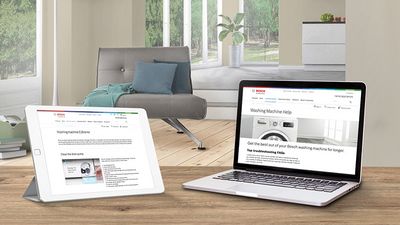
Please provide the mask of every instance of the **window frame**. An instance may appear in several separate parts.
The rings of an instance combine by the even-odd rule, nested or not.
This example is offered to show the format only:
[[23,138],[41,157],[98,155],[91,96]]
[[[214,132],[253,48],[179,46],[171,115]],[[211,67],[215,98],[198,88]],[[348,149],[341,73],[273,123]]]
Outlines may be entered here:
[[[217,62],[208,62],[208,9],[208,0],[202,0],[202,51],[202,63],[196,64],[191,64],[192,69],[197,69],[213,67],[222,66],[222,42],[217,39]],[[183,0],[183,28],[184,42],[184,46],[188,46],[191,52],[191,0]],[[170,0],[163,0],[163,47],[170,47]],[[217,0],[217,13],[218,15],[222,14],[222,0]],[[222,19],[217,15],[217,24],[222,22]],[[217,35],[221,31],[221,27],[217,27]]]

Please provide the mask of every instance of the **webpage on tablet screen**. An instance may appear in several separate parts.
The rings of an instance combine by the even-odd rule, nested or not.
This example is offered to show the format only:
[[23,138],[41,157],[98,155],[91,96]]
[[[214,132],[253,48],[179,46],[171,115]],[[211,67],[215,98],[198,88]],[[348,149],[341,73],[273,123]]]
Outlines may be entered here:
[[61,194],[84,193],[134,189],[153,188],[152,176],[148,163],[146,151],[141,130],[141,122],[137,113],[129,112],[103,112],[69,111],[37,110],[41,129],[43,146],[46,150],[45,154],[52,194]]

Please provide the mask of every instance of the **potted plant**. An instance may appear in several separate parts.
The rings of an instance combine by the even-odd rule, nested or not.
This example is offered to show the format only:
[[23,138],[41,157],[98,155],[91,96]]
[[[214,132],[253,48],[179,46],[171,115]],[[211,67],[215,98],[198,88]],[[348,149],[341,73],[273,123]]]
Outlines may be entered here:
[[323,22],[333,22],[334,20],[334,15],[330,13],[325,13],[321,15],[320,20]]
[[223,28],[223,29],[219,34],[219,40],[222,41],[230,34],[232,37],[232,45],[229,46],[230,52],[230,67],[240,67],[241,53],[241,48],[240,44],[247,40],[247,39],[246,35],[242,32],[240,30],[244,26],[240,24],[243,20],[245,15],[244,13],[237,13],[234,19],[232,19],[228,16],[220,15],[219,16],[223,18],[224,22],[216,25]]

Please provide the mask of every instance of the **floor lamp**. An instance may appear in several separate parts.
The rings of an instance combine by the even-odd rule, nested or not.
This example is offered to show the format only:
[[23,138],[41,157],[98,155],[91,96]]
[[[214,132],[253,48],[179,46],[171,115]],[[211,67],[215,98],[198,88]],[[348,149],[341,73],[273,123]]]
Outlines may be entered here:
[[59,104],[58,87],[58,82],[57,63],[57,0],[54,0],[53,6],[54,4],[53,15],[54,19],[53,28],[53,72],[53,95],[52,104],[53,106],[57,106]]

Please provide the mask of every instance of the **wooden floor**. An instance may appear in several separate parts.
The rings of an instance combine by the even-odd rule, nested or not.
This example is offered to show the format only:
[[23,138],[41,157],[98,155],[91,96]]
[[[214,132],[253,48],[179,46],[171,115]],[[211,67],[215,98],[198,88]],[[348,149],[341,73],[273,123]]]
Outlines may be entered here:
[[[203,141],[207,149],[205,150],[197,150],[197,146],[184,134],[177,134],[176,130],[161,120],[151,120],[150,123],[157,154],[160,166],[232,166],[235,128],[235,121],[209,120],[181,120],[181,122],[199,138]],[[0,160],[0,165],[19,166],[32,165],[32,160],[30,155],[22,158],[7,160]]]

